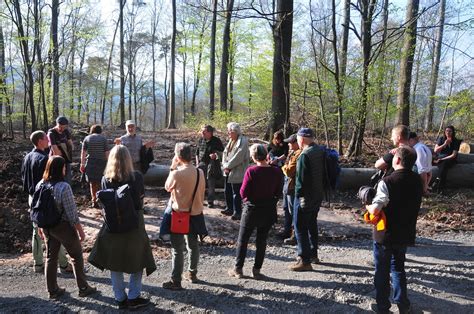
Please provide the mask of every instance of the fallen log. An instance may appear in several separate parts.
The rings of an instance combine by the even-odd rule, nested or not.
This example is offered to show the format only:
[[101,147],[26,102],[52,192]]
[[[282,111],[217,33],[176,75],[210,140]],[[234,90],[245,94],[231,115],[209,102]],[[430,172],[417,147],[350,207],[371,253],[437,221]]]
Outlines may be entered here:
[[458,153],[457,160],[458,164],[465,164],[474,163],[474,154]]
[[474,154],[474,144],[470,144],[465,142],[462,142],[460,146],[459,152],[465,154]]
[[[369,185],[371,176],[376,172],[376,168],[342,168],[339,180],[340,181],[338,189],[342,190],[353,189],[357,189],[363,185]],[[458,164],[454,166],[449,170],[447,180],[447,187],[470,187],[474,186],[474,163],[468,164]],[[161,165],[152,163],[144,177],[144,184],[150,186],[158,186],[163,187],[169,172],[169,165]],[[433,167],[433,178],[436,178],[438,171],[438,167]],[[217,182],[217,187],[223,187],[223,179],[219,182]]]

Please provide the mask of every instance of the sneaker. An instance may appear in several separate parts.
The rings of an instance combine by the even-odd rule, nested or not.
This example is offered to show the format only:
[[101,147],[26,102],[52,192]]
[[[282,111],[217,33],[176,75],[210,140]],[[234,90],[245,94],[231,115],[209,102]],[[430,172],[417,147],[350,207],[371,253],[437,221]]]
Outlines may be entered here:
[[197,275],[196,274],[189,271],[183,274],[183,279],[184,279],[192,283],[197,283],[198,281]]
[[49,299],[56,299],[63,295],[65,293],[66,289],[64,288],[59,287],[55,290],[57,291],[51,292],[49,294]]
[[97,292],[97,288],[89,286],[88,286],[84,288],[80,288],[79,293],[78,292],[79,297],[86,297]]
[[298,258],[298,261],[295,263],[289,266],[289,268],[290,270],[299,272],[300,271],[312,271],[313,269],[310,263],[305,264],[301,258]]
[[228,270],[228,274],[230,277],[234,277],[239,279],[243,278],[243,272],[242,268],[237,268],[237,267]]
[[183,289],[180,282],[175,282],[172,280],[169,281],[164,283],[163,282],[162,286],[164,289],[175,290],[181,290]]
[[44,265],[34,265],[33,268],[34,272],[37,273],[44,273]]
[[62,274],[69,274],[73,273],[73,268],[71,264],[69,263],[64,267],[60,266],[59,269],[59,273]]
[[122,301],[116,301],[117,307],[120,311],[120,309],[124,309],[128,308],[128,299],[126,298]]
[[208,202],[208,208],[214,208],[215,206],[213,202]]
[[129,309],[137,309],[143,307],[144,307],[150,304],[150,300],[145,298],[138,297],[138,298],[133,299],[129,299],[127,303]]
[[231,216],[232,221],[233,220],[237,220],[237,221],[241,219],[241,215],[239,214],[235,214]]
[[258,269],[254,267],[252,270],[252,277],[256,280],[261,280],[265,279],[265,277],[262,273],[261,275],[260,269]]
[[379,309],[376,303],[371,303],[370,305],[369,303],[369,308],[368,310],[373,312],[376,313],[384,314],[393,313],[389,310],[379,310]]
[[228,209],[224,209],[226,210],[222,210],[221,213],[222,214],[227,216],[231,216],[233,213],[233,211]]
[[297,244],[296,237],[292,236],[291,237],[284,239],[283,243],[287,245],[295,245]]

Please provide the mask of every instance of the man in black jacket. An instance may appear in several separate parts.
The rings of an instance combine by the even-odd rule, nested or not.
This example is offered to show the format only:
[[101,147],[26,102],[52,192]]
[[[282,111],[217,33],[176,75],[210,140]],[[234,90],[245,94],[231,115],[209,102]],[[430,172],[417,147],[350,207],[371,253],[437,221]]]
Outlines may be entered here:
[[375,271],[374,282],[376,290],[376,304],[371,304],[371,309],[378,313],[388,313],[391,306],[389,299],[390,291],[390,274],[392,278],[393,298],[399,309],[400,313],[408,313],[410,309],[410,302],[407,296],[407,282],[405,270],[405,258],[407,246],[414,243],[416,232],[416,222],[421,203],[423,187],[420,176],[411,170],[417,158],[416,152],[410,146],[403,146],[396,149],[392,162],[394,172],[379,182],[376,195],[371,205],[367,205],[367,209],[371,214],[380,215],[382,210],[386,217],[386,228],[384,236],[374,237],[374,257]]
[[[21,169],[21,174],[23,185],[23,191],[29,194],[28,205],[31,206],[36,185],[42,179],[48,158],[47,148],[49,144],[47,134],[42,131],[35,131],[30,136],[30,140],[34,146],[34,149],[26,155],[23,161]],[[40,273],[44,272],[43,252],[43,241],[39,235],[37,226],[33,224],[32,251],[34,262],[33,268],[36,273]],[[60,273],[68,273],[72,272],[72,268],[68,262],[63,245],[61,247],[59,255]]]
[[[196,165],[203,170],[207,180],[207,200],[209,209],[214,207],[216,181],[222,177],[219,160],[222,158],[222,152],[225,150],[221,140],[213,134],[215,130],[211,125],[204,125],[201,129],[201,137],[198,142],[196,154]],[[214,167],[210,168],[210,163],[213,163]]]

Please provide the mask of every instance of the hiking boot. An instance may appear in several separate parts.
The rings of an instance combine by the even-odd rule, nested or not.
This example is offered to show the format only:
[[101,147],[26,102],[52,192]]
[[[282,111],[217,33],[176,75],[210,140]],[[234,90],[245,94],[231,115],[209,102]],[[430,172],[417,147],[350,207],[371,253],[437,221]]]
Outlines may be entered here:
[[222,210],[221,213],[222,214],[227,216],[231,216],[233,213],[233,211],[228,209],[224,209],[226,210]]
[[116,300],[117,307],[120,311],[120,309],[124,309],[128,308],[128,299],[126,298],[122,301],[118,301]]
[[296,238],[293,234],[291,237],[284,239],[283,243],[287,245],[293,245],[293,246],[297,244]]
[[150,300],[145,298],[138,297],[138,298],[133,299],[129,299],[127,305],[128,305],[128,309],[137,309],[143,307],[144,307],[150,304]]
[[44,265],[34,265],[33,268],[34,272],[37,273],[44,273]]
[[301,258],[298,258],[297,262],[289,266],[289,269],[292,271],[298,271],[296,272],[303,271],[312,271],[313,269],[310,263],[305,264]]
[[228,274],[230,277],[234,277],[239,279],[243,278],[243,272],[242,268],[238,268],[236,267],[228,270]]
[[320,260],[317,255],[313,255],[315,256],[311,257],[311,263],[314,264],[320,264]]
[[189,271],[185,273],[184,272],[183,277],[184,279],[192,283],[197,283],[198,281],[197,275],[196,274]]
[[376,303],[372,303],[368,305],[370,306],[369,307],[368,310],[373,312],[376,313],[384,314],[393,313],[389,310],[379,310],[379,309]]
[[79,293],[78,292],[79,297],[86,297],[97,292],[97,288],[89,286],[88,286],[84,288],[80,288]]
[[60,266],[59,269],[59,273],[62,274],[69,274],[73,273],[73,268],[71,264],[69,263],[64,267]]
[[64,288],[58,287],[54,292],[50,292],[49,295],[49,299],[56,299],[60,297],[65,293],[66,289]]
[[162,286],[164,289],[175,290],[182,290],[181,282],[174,282],[173,280],[169,280],[171,281],[165,282],[162,285]]
[[254,267],[253,266],[252,273],[252,277],[256,280],[261,280],[265,279],[265,277],[262,273],[261,275],[260,269],[258,269]]
[[241,219],[241,215],[239,214],[235,214],[231,216],[232,221],[233,220],[236,220],[237,221]]

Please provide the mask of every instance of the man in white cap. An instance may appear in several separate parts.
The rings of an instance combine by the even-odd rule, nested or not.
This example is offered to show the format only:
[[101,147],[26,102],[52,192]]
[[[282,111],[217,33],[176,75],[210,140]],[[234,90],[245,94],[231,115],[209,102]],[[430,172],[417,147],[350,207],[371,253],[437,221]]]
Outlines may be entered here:
[[126,129],[127,133],[119,138],[119,141],[115,141],[116,144],[121,144],[127,147],[129,151],[132,158],[134,170],[141,171],[140,156],[140,151],[143,145],[147,148],[154,146],[155,143],[152,140],[144,144],[143,143],[141,136],[136,134],[136,126],[134,120],[127,120],[125,124]]

